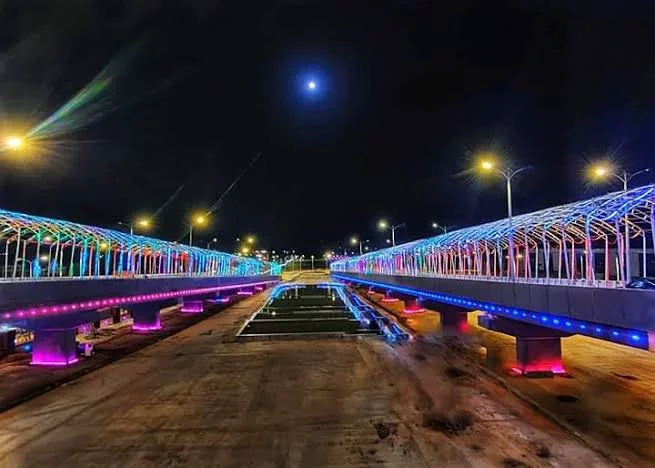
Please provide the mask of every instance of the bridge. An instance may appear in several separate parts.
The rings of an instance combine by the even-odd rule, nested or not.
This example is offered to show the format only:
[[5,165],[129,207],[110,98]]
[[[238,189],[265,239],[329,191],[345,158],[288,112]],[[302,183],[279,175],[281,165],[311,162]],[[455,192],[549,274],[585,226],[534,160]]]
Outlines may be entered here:
[[481,325],[517,337],[517,356],[522,371],[537,370],[560,370],[562,337],[579,334],[651,351],[655,350],[655,290],[627,288],[635,272],[644,277],[654,273],[655,215],[655,185],[648,185],[472,227],[333,262],[331,268],[333,278],[364,285],[415,300],[434,303],[436,309],[441,310],[444,323],[463,323],[467,312],[477,310],[485,312],[478,319]]
[[0,278],[0,326],[4,347],[12,348],[16,328],[34,331],[32,364],[67,365],[76,362],[75,331],[79,325],[111,317],[119,307],[130,310],[134,320],[132,329],[143,332],[160,329],[159,309],[168,302],[182,300],[187,310],[202,311],[202,298],[214,298],[230,291],[251,292],[253,288],[263,288],[278,281],[280,266],[276,264],[138,235],[64,221],[0,210],[0,253],[3,257]]

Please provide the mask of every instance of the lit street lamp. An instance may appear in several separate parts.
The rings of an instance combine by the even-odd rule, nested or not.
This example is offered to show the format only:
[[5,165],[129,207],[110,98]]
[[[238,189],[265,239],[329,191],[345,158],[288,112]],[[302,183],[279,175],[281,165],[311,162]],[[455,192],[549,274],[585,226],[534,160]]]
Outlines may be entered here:
[[395,239],[395,230],[407,226],[403,223],[395,225],[391,225],[385,220],[380,220],[378,223],[378,228],[381,230],[390,230],[391,232],[391,242],[392,246],[396,246]]
[[204,226],[207,222],[207,220],[205,216],[201,215],[194,215],[191,220],[189,224],[189,246],[193,246],[193,231],[194,225],[200,227]]
[[215,236],[211,241],[207,242],[207,247],[205,248],[210,249],[210,245],[217,243],[218,240]]
[[516,270],[514,251],[514,232],[512,216],[513,215],[512,206],[512,189],[511,182],[514,177],[525,170],[529,169],[529,166],[523,167],[516,169],[509,167],[502,169],[498,168],[496,162],[491,158],[484,158],[479,161],[480,169],[486,172],[496,172],[506,179],[506,184],[507,206],[507,211],[509,227],[509,250],[510,272],[510,276],[512,279],[516,278]]
[[443,226],[436,222],[432,222],[432,224],[431,225],[433,229],[438,229],[442,230],[445,235],[447,232],[447,227]]
[[24,142],[22,138],[15,136],[10,136],[5,139],[5,144],[8,149],[13,150],[17,150],[21,148],[23,146]]
[[[623,192],[627,192],[629,182],[635,177],[639,175],[650,171],[650,168],[643,169],[633,173],[629,173],[625,170],[617,172],[611,164],[607,163],[598,163],[590,166],[590,172],[593,178],[597,180],[605,180],[613,177],[622,183],[623,188]],[[631,280],[630,239],[629,235],[628,214],[626,213],[624,229],[625,273],[625,282],[629,283]]]
[[362,255],[363,253],[362,241],[356,236],[352,236],[350,240],[351,245],[359,245],[359,255]]
[[130,236],[134,234],[134,227],[135,225],[140,228],[145,230],[149,228],[151,223],[149,219],[145,218],[138,218],[135,223],[127,223],[120,221],[117,222],[118,225],[121,225],[129,228],[130,232]]

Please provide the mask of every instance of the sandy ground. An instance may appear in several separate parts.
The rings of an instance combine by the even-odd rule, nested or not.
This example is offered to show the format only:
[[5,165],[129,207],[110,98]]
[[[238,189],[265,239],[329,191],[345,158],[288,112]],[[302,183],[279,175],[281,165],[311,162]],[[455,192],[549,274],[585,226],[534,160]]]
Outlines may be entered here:
[[14,467],[89,466],[185,466],[258,467],[379,466],[402,467],[454,466],[608,466],[605,460],[495,384],[450,360],[447,347],[420,342],[392,347],[379,339],[250,342],[236,343],[233,332],[262,304],[262,297],[252,297],[177,334],[1,414],[0,419],[0,466]]
[[[507,369],[516,359],[514,337],[479,328],[476,324],[476,314],[469,314],[469,334],[464,336],[460,344],[465,344],[456,355],[473,367],[483,367],[493,371],[512,388],[517,390],[576,431],[622,466],[655,466],[655,360],[651,353],[581,336],[573,336],[562,341],[564,364],[569,375],[550,378],[536,378],[510,377]],[[416,331],[428,341],[440,342],[441,326],[438,314],[430,312],[405,319],[406,326]],[[381,297],[373,295],[373,300]]]

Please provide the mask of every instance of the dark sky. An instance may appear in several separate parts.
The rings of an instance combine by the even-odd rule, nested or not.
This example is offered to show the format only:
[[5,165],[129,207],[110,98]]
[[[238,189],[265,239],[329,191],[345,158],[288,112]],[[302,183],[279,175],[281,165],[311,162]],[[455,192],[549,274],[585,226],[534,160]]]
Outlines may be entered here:
[[[502,182],[478,183],[466,171],[476,150],[495,147],[515,163],[535,166],[515,184],[515,211],[524,212],[584,197],[605,189],[589,189],[583,182],[582,167],[593,157],[611,152],[631,170],[652,165],[655,136],[655,13],[651,2],[448,2],[399,0],[382,2],[296,1],[265,2],[104,0],[56,1],[1,0],[0,5],[0,132],[36,124],[61,106],[108,64],[111,82],[92,105],[92,112],[67,120],[71,131],[41,143],[39,154],[20,161],[5,153],[0,159],[0,206],[9,209],[105,226],[140,212],[154,212],[184,183],[178,197],[161,212],[154,235],[173,240],[185,234],[184,220],[192,209],[209,207],[259,152],[263,154],[212,216],[212,226],[198,237],[220,237],[222,249],[233,249],[235,236],[256,232],[263,247],[304,249],[318,253],[341,244],[353,233],[381,242],[374,223],[381,215],[409,226],[398,235],[401,241],[430,234],[429,222],[463,226],[505,216]],[[319,92],[310,97],[302,86],[309,75],[319,80]]]

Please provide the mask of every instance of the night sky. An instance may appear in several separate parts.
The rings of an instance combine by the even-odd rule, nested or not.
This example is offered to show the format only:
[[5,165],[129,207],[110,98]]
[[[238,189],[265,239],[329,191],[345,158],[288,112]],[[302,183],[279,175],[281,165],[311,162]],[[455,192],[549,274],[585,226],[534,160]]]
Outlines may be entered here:
[[[153,0],[51,1],[1,0],[0,5],[0,134],[31,128],[55,111],[106,67],[110,80],[83,113],[65,120],[65,129],[21,159],[5,154],[0,157],[0,207],[108,227],[141,213],[153,213],[184,185],[158,215],[154,236],[175,240],[183,237],[190,211],[208,209],[260,152],[260,156],[213,213],[211,228],[197,234],[199,239],[220,238],[219,248],[233,251],[237,235],[257,233],[261,247],[320,253],[345,242],[354,233],[382,245],[385,236],[376,231],[376,220],[383,216],[409,226],[398,233],[400,242],[431,234],[430,222],[461,227],[505,216],[504,187],[499,179],[481,182],[468,171],[477,150],[495,149],[516,164],[534,166],[515,183],[515,211],[521,213],[585,197],[610,189],[590,187],[583,182],[583,168],[588,160],[610,153],[629,170],[652,166],[655,135],[655,13],[652,2],[437,2],[402,0],[382,2],[297,1],[270,2]],[[309,94],[305,87],[308,78],[317,80],[317,91]]]

